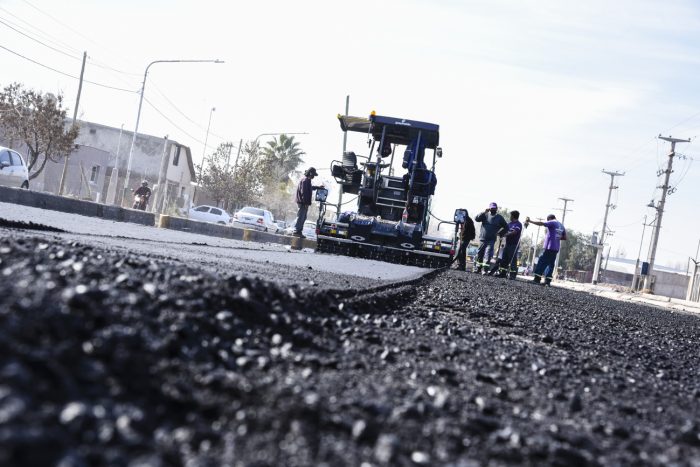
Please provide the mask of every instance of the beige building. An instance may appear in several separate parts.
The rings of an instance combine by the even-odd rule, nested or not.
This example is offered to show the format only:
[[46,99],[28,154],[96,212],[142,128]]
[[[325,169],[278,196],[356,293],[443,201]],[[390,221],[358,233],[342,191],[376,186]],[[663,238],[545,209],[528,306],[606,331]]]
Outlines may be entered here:
[[[86,121],[79,121],[80,132],[76,142],[76,150],[70,156],[63,194],[110,204],[130,205],[132,198],[131,191],[139,187],[144,179],[155,192],[148,209],[161,211],[174,207],[187,208],[192,197],[196,176],[190,148],[172,140],[139,133],[135,141],[128,187],[124,187],[133,132]],[[63,168],[63,161],[57,163],[49,162],[42,173],[30,183],[33,190],[57,193]],[[161,193],[159,185],[165,188]]]

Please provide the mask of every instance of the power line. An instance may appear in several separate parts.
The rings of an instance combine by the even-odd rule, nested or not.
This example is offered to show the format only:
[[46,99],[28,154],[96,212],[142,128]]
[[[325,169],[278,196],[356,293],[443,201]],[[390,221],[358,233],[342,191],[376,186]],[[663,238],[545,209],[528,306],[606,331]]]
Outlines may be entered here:
[[0,23],[4,24],[5,26],[26,37],[33,41],[34,41],[52,50],[74,59],[81,60],[80,58],[76,56],[54,47],[45,43],[40,40],[25,33],[16,28],[4,21],[0,17]]
[[[77,30],[45,11],[36,6],[32,3],[27,0],[21,0],[25,3],[37,11],[41,13],[68,30],[97,46],[117,56],[120,55],[111,51],[91,38],[85,35],[81,32]],[[129,73],[114,69],[121,73],[129,74]]]
[[201,140],[195,137],[183,129],[179,126],[171,119],[166,115],[151,102],[146,98],[144,96],[144,101],[148,103],[153,109],[172,125],[183,133],[187,136],[200,144],[204,145],[204,141]]
[[[45,42],[29,34],[27,29],[20,26],[6,19],[0,17],[0,23],[4,24],[18,33],[50,49],[69,57],[77,60],[81,60],[81,58],[75,55],[48,44]],[[131,76],[140,76],[140,74],[126,71],[113,67],[99,60],[92,56],[87,56],[93,66],[118,73]],[[64,44],[63,47],[72,48]],[[24,31],[17,28],[26,29]],[[38,34],[35,31],[34,34]]]
[[88,56],[88,59],[90,59],[93,65],[103,69],[109,70],[118,73],[126,75],[135,76],[142,76],[138,73],[136,73],[124,71],[110,66],[105,64],[102,62],[95,59],[94,57]]
[[[158,94],[162,97],[183,117],[191,123],[203,130],[207,129],[191,118],[178,108],[172,100],[167,97],[153,81],[152,78],[150,82]],[[227,138],[210,131],[209,130],[209,134],[223,141],[227,141]]]
[[22,1],[37,11],[41,13],[51,19],[58,24],[62,26],[77,35],[89,41],[94,43],[94,41],[80,32],[74,29],[56,18],[52,15],[44,11],[33,4],[26,0]]
[[[17,56],[42,67],[50,70],[67,77],[77,80],[79,80],[79,78],[75,76],[39,62],[23,55],[0,44],[0,48],[1,48]],[[136,93],[136,91],[117,87],[101,83],[88,80],[83,80],[83,82],[91,84],[105,88],[119,91],[132,93]]]
[[26,31],[31,31],[46,40],[59,44],[63,47],[72,51],[73,52],[78,54],[82,52],[79,50],[43,31],[38,28],[0,5],[0,10],[2,10],[7,14],[24,24],[26,26],[19,26],[18,24],[14,23],[6,18],[3,19],[16,27],[22,28]]

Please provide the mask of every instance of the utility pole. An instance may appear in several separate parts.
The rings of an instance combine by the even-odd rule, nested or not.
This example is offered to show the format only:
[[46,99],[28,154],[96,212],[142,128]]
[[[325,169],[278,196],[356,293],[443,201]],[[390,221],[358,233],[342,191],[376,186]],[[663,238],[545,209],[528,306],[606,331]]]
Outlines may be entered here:
[[[339,184],[339,193],[338,202],[336,210],[336,219],[340,215],[342,203],[343,192],[344,192],[342,184]],[[347,147],[347,129],[343,136],[343,155],[345,154]],[[348,95],[346,96],[345,117],[347,118],[349,114],[349,102],[350,96]]]
[[239,144],[237,154],[235,161],[233,172],[234,177],[235,179],[236,169],[237,169],[240,155],[242,146],[243,146],[243,140],[241,137]]
[[169,162],[168,143],[169,136],[167,134],[164,138],[162,155],[161,158],[157,181],[157,189],[155,198],[152,204],[152,212],[160,214],[163,210],[161,206],[164,199],[165,193],[165,189],[167,185],[167,170]]
[[637,286],[637,280],[639,276],[639,272],[638,271],[641,254],[646,226],[647,226],[647,217],[645,214],[643,222],[643,228],[638,255],[635,265],[635,270],[631,287],[632,291],[636,291],[638,287]]
[[[83,55],[79,84],[73,116],[73,125],[75,125],[76,120],[78,111],[82,88],[84,73],[86,62],[87,52],[85,51]],[[68,167],[69,155],[66,155],[64,159],[64,166],[62,172],[58,191],[58,195],[63,195],[64,192],[65,182]]]
[[664,209],[667,194],[670,190],[669,182],[672,171],[673,159],[675,156],[675,147],[676,143],[689,143],[691,139],[684,139],[674,138],[670,136],[666,137],[659,135],[658,138],[671,143],[671,150],[668,156],[667,170],[659,172],[659,175],[664,172],[665,176],[663,185],[658,188],[662,189],[661,199],[656,207],[657,215],[656,224],[652,232],[651,247],[649,257],[649,264],[648,273],[645,278],[644,287],[645,291],[651,292],[651,284],[656,254]]
[[206,159],[206,155],[208,139],[212,117],[212,113],[217,109],[213,106],[210,111],[210,112],[206,134],[204,142],[203,153],[201,164],[199,170],[198,178],[195,185],[192,202],[194,205],[196,202],[197,188],[201,182],[203,167]]
[[592,284],[597,284],[600,278],[600,269],[607,230],[607,221],[610,208],[615,209],[615,205],[611,204],[611,195],[613,190],[618,189],[618,186],[614,186],[614,180],[616,176],[624,176],[626,173],[607,171],[603,169],[602,173],[609,175],[611,178],[605,212],[602,229],[598,244],[596,247],[597,250],[592,279]]
[[[562,211],[562,218],[561,223],[564,224],[567,211],[572,211],[571,209],[567,209],[568,203],[575,200],[563,197],[557,198],[565,203],[563,209],[555,209],[561,211]],[[555,260],[555,264],[552,278],[556,280],[558,273],[558,268],[560,256],[558,253]]]

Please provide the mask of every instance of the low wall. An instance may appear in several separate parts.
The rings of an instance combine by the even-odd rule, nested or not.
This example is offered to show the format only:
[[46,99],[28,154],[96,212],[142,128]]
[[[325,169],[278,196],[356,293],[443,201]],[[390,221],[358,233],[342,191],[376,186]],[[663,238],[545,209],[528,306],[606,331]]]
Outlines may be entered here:
[[158,228],[163,228],[182,231],[199,234],[246,241],[263,242],[289,245],[296,249],[307,248],[316,249],[316,241],[292,236],[281,235],[254,230],[244,229],[227,225],[218,224],[198,221],[166,215],[161,215],[158,224]]
[[[653,287],[653,294],[668,297],[680,299],[685,299],[689,280],[689,277],[682,274],[673,273],[664,271],[654,270],[655,279]],[[631,287],[633,274],[626,273],[615,271],[605,271],[601,279],[602,283]]]
[[155,223],[155,214],[143,211],[123,208],[116,206],[100,204],[94,202],[59,196],[47,193],[15,188],[0,186],[0,201],[38,208],[87,216],[122,222],[129,222],[153,227]]

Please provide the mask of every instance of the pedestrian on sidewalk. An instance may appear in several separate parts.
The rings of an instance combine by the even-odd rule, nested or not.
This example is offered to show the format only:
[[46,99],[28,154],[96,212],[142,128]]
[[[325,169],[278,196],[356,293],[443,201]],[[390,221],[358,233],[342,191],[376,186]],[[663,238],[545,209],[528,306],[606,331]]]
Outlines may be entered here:
[[551,285],[552,277],[554,270],[556,257],[560,249],[560,242],[566,239],[566,231],[564,225],[558,221],[554,215],[551,214],[547,216],[547,222],[532,221],[528,216],[526,219],[526,226],[530,223],[540,226],[544,226],[546,230],[544,242],[544,250],[540,256],[534,271],[534,283],[540,284],[543,276],[545,279],[544,285]]
[[323,185],[317,186],[312,186],[312,181],[314,177],[318,175],[315,167],[311,167],[304,172],[305,177],[299,182],[296,194],[296,202],[298,206],[298,212],[294,235],[304,238],[303,231],[303,227],[307,217],[308,209],[312,201],[312,192],[317,189],[325,187]]
[[507,225],[507,231],[504,235],[505,246],[501,250],[499,256],[489,272],[489,276],[498,272],[498,277],[505,278],[507,275],[510,280],[516,279],[517,271],[517,255],[523,226],[519,219],[519,211],[515,210],[510,213],[510,221]]
[[480,244],[478,249],[474,267],[474,272],[481,273],[482,268],[487,268],[493,256],[495,243],[497,236],[503,232],[507,231],[507,224],[503,216],[497,213],[498,207],[496,203],[492,202],[486,210],[475,217],[474,221],[481,223],[480,236]]
[[473,220],[469,216],[467,211],[465,209],[465,221],[462,225],[459,235],[460,245],[457,255],[458,265],[458,270],[462,271],[466,271],[466,256],[469,243],[475,238],[475,226]]

